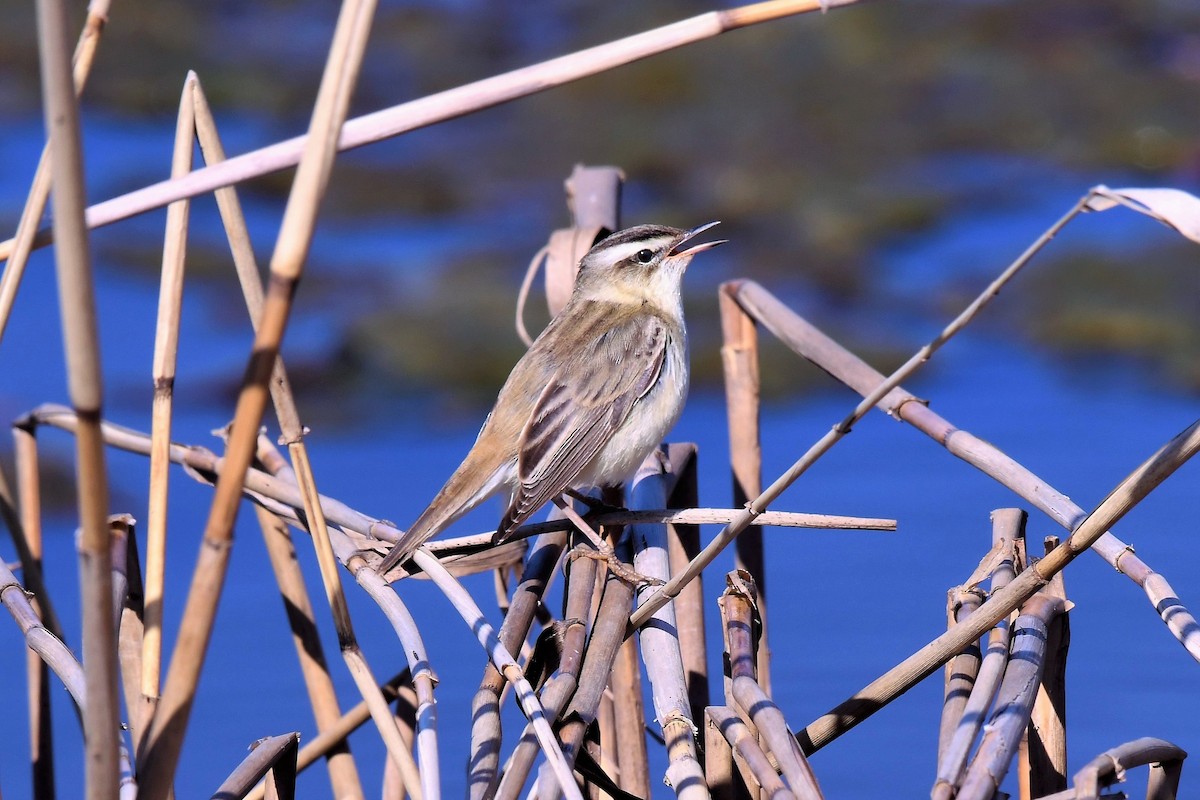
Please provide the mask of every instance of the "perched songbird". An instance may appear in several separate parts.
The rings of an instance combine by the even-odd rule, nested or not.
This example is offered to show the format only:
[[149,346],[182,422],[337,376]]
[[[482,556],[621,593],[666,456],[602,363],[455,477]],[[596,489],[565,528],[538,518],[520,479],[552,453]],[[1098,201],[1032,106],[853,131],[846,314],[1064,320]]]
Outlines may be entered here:
[[717,222],[688,230],[645,224],[620,231],[600,241],[582,258],[571,298],[513,368],[469,453],[432,502],[379,564],[381,573],[408,559],[419,546],[484,500],[502,490],[509,493],[509,503],[492,541],[500,543],[542,506],[570,489],[621,485],[669,431],[683,411],[689,376],[680,281],[694,254],[724,242],[716,240],[680,250],[682,245]]

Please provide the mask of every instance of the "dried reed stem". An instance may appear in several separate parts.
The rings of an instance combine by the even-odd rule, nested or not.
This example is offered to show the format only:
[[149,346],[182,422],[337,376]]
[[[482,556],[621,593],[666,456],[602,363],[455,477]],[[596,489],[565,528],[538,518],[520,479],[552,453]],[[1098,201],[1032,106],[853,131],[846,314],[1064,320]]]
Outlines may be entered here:
[[[703,784],[703,772],[695,746],[694,735],[697,725],[691,714],[691,705],[678,636],[674,604],[667,604],[651,617],[652,623],[639,630],[639,644],[651,686],[655,717],[666,743],[668,761],[666,780],[680,798],[692,796]],[[627,534],[634,551],[634,569],[641,575],[664,582],[670,574],[666,527],[660,524],[633,524],[628,527]],[[630,506],[664,506],[675,486],[679,475],[668,470],[671,463],[654,451],[645,459],[634,478],[630,492]],[[644,588],[639,594],[650,592]]]
[[805,753],[811,753],[859,723],[935,670],[1041,589],[1072,560],[1089,547],[1109,528],[1200,449],[1200,424],[1199,420],[1168,442],[1128,476],[1079,524],[1065,542],[992,596],[961,624],[941,635],[850,698],[807,726],[797,737]]
[[[341,151],[352,149],[510,101],[736,29],[792,15],[848,5],[859,0],[772,0],[739,8],[710,12],[654,29],[358,117],[346,123],[336,146]],[[88,225],[98,228],[186,197],[192,197],[296,165],[308,144],[310,133],[246,153],[221,164],[200,169],[181,179],[160,182],[95,205],[88,210]],[[0,260],[8,258],[13,246],[12,240],[0,244]],[[48,244],[48,232],[41,231],[35,245]]]
[[[32,585],[31,579],[41,586],[42,549],[40,493],[36,439],[29,430],[13,428],[18,501],[14,502],[6,480],[0,470],[0,499],[13,539],[16,543],[26,581]],[[30,650],[26,654],[30,752],[32,771],[32,793],[34,797],[54,797],[54,762],[48,667],[34,651]],[[47,629],[53,632],[58,628],[47,597],[40,598],[36,592],[29,598],[35,610],[46,622]]]
[[24,635],[27,646],[38,655],[62,681],[79,709],[85,709],[88,687],[82,666],[62,641],[47,630],[32,605],[28,594],[5,564],[0,560],[0,600],[18,625]]
[[758,682],[756,672],[759,651],[755,641],[756,589],[752,576],[748,572],[736,570],[727,575],[727,587],[720,600],[728,645],[730,689],[734,706],[743,718],[747,720],[771,753],[791,792],[803,800],[821,800],[823,796],[814,773],[801,752],[778,706],[772,702]]
[[[227,467],[218,479],[201,550],[162,697],[150,733],[141,777],[142,791],[153,800],[167,796],[178,759],[223,584],[243,480],[254,453],[257,430],[265,410],[270,376],[286,329],[294,295],[308,251],[319,205],[335,157],[337,137],[346,116],[350,92],[356,79],[375,3],[371,0],[346,0],[342,7],[310,125],[310,134],[289,196],[271,264],[270,285],[229,437]],[[368,679],[365,662],[351,671],[361,687]]]
[[[958,725],[962,719],[965,705],[978,676],[981,657],[979,644],[975,642],[969,644],[945,666],[943,707],[939,729],[938,762],[940,767],[946,756],[947,748]],[[974,588],[956,587],[947,593],[947,627],[953,627],[974,612],[983,600],[982,592]]]
[[[956,456],[966,461],[1013,491],[1068,530],[1074,529],[1087,515],[1083,509],[1042,479],[991,444],[951,424],[914,396],[898,387],[879,400],[880,409],[924,432]],[[748,281],[729,284],[725,290],[736,295],[739,303],[790,348],[862,395],[868,395],[885,377],[797,315],[760,286]],[[1178,595],[1165,579],[1137,557],[1132,547],[1106,531],[1093,545],[1095,552],[1118,571],[1126,575],[1142,587],[1153,607],[1175,637],[1196,660],[1200,661],[1200,625],[1179,599]]]
[[1090,193],[1082,198],[997,277],[953,320],[932,340],[920,349],[881,383],[825,435],[815,443],[764,491],[746,505],[744,512],[722,530],[691,564],[638,609],[631,621],[631,627],[640,627],[654,611],[677,594],[681,586],[693,579],[731,542],[743,531],[785,490],[851,430],[852,426],[890,392],[926,364],[937,350],[965,327],[1038,252],[1072,219],[1082,211],[1091,197]]
[[119,781],[118,745],[119,717],[116,668],[116,640],[111,609],[111,576],[109,571],[108,488],[100,426],[103,393],[92,274],[84,215],[85,196],[82,149],[77,104],[68,48],[66,12],[62,0],[38,0],[37,13],[46,129],[50,138],[53,188],[53,223],[57,242],[55,254],[70,398],[80,419],[76,440],[79,518],[82,532],[80,542],[83,648],[89,703],[84,707],[86,796],[91,800],[117,797]]
[[[38,224],[44,213],[50,191],[51,177],[51,146],[49,142],[43,148],[14,237],[10,242],[11,249],[6,268],[0,276],[0,342],[2,340],[15,303],[16,295],[33,247]],[[89,3],[87,17],[73,56],[73,82],[76,94],[81,94],[91,69],[103,30],[107,21],[109,0],[93,0]]]
[[[182,199],[168,206],[161,270],[153,361],[153,388],[147,524],[144,630],[143,635],[141,705],[130,710],[131,715],[141,720],[151,720],[158,700],[161,674],[163,609],[165,580],[169,473],[174,381],[176,373],[190,202]],[[186,174],[192,169],[195,131],[193,93],[197,78],[190,72],[184,84],[178,111],[171,170],[173,179]]]
[[1125,771],[1137,766],[1150,765],[1150,773],[1146,795],[1147,800],[1175,800],[1181,771],[1187,753],[1177,746],[1164,740],[1151,737],[1143,737],[1123,744],[1106,751],[1095,758],[1075,774],[1073,788],[1044,798],[1041,800],[1081,800],[1100,797],[1101,788],[1123,780]]
[[[252,745],[250,754],[246,757],[213,794],[213,798],[243,798],[263,776],[268,776],[268,781],[289,778],[290,791],[284,796],[293,797],[295,792],[294,782],[297,770],[296,760],[300,733],[289,733],[260,739]],[[267,774],[276,773],[273,777]]]
[[[302,771],[320,759],[326,756],[328,752],[343,743],[350,734],[370,719],[370,713],[364,700],[349,710],[328,730],[310,739],[299,751],[297,759],[297,772]],[[408,678],[408,669],[394,676],[380,687],[386,699],[390,702],[399,698],[397,687]],[[245,794],[245,800],[263,800],[265,793],[265,786],[261,783]]]
[[[741,506],[762,492],[762,458],[759,427],[760,387],[758,344],[755,322],[728,293],[721,291],[718,295],[723,341],[721,352],[724,378],[730,449],[730,461],[733,485],[733,506]],[[760,525],[752,525],[737,537],[735,545],[735,567],[748,571],[758,586],[758,609],[763,621],[762,634],[758,643],[758,677],[763,690],[770,694],[770,672],[766,599],[766,587],[762,529]]]
[[1052,619],[1063,611],[1063,600],[1041,593],[1029,599],[1015,623],[1012,650],[1002,683],[997,693],[997,701],[975,757],[955,797],[961,800],[989,800],[995,795],[1017,752],[1017,747],[1028,724],[1042,674],[1046,652],[1047,626]]
[[[546,665],[553,673],[542,687],[539,696],[548,720],[556,723],[579,686],[587,645],[587,637],[596,591],[598,568],[596,561],[580,556],[586,549],[586,545],[577,545],[567,557],[567,580],[563,618],[539,638],[539,646],[544,643],[560,654],[557,670],[551,661]],[[529,722],[509,759],[494,793],[495,800],[516,800],[527,780],[537,753],[538,740],[533,725]],[[533,659],[540,655],[535,647]]]
[[519,704],[533,725],[544,754],[564,795],[570,800],[583,800],[572,774],[571,768],[550,727],[545,713],[515,660],[500,644],[493,629],[468,593],[423,546],[413,554],[419,565],[439,587],[475,634],[493,662],[514,688]]
[[[281,593],[288,598],[287,607],[308,619],[308,623],[292,615],[293,628],[303,675],[319,732],[323,731],[342,716],[322,650],[306,588],[300,575],[286,530],[281,535],[269,533],[278,519],[262,508],[255,509],[268,544]],[[256,329],[263,307],[263,290],[246,223],[235,188],[227,187],[216,191],[216,199],[252,325]],[[212,164],[224,161],[225,154],[216,124],[199,80],[192,76],[193,86],[191,100],[194,111],[195,134],[206,162]],[[348,744],[343,743],[336,751],[328,754],[328,765],[332,790],[337,797],[357,797],[363,792]],[[299,418],[281,358],[277,357],[271,382],[277,418],[286,431],[295,432],[300,430]]]
[[[703,580],[702,576],[684,587],[674,604],[680,644],[693,720],[702,720],[709,701],[709,687],[705,622]],[[698,504],[698,487],[697,482],[698,460],[695,446],[690,444],[666,444],[672,472],[679,476],[675,488],[668,501],[669,507],[692,508]],[[699,530],[696,525],[681,523],[668,523],[668,543],[670,568],[672,572],[683,568],[700,550]]]
[[[471,749],[468,764],[468,796],[474,800],[481,800],[494,794],[500,775],[499,767],[501,734],[499,707],[500,695],[506,683],[503,676],[490,661],[472,703]],[[561,556],[566,540],[565,532],[542,534],[533,545],[520,582],[513,592],[499,634],[500,641],[509,652],[515,652],[525,642],[536,612]]]
[[[1001,619],[990,632],[986,649],[976,679],[942,755],[931,796],[935,800],[951,800],[957,791],[967,766],[967,760],[1005,673],[1005,669],[1008,662],[1011,631],[1009,619]],[[1015,541],[1024,535],[1026,514],[1018,509],[1000,509],[993,512],[993,552],[998,552],[1000,557],[991,568],[991,592],[996,593],[1015,578]]]
[[[285,522],[264,508],[256,506],[255,510],[292,633],[293,640],[318,732],[323,733],[337,724],[342,715],[328,668],[310,600],[289,531]],[[344,741],[330,750],[326,756],[333,796],[340,798],[362,797],[361,783],[347,742]]]
[[753,734],[737,714],[727,707],[713,706],[706,710],[712,724],[718,728],[732,748],[735,760],[743,761],[748,771],[763,790],[763,794],[771,800],[793,800],[796,796],[791,792],[780,778]]
[[[1047,628],[1046,657],[1040,685],[1035,699],[1029,726],[1026,731],[1026,746],[1022,751],[1023,781],[1027,776],[1030,796],[1039,797],[1065,789],[1067,784],[1066,715],[1066,664],[1070,640],[1069,611],[1071,606],[1066,596],[1063,573],[1059,572],[1043,592],[1063,600],[1064,613],[1058,614],[1049,621]],[[1057,536],[1049,536],[1044,539],[1044,552],[1048,553],[1061,542]]]

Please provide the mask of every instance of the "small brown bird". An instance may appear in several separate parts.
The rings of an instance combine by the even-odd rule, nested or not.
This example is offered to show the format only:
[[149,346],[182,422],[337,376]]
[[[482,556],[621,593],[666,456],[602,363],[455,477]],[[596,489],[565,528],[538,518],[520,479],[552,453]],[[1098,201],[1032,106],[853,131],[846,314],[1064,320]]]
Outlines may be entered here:
[[679,247],[717,222],[686,230],[646,224],[619,231],[598,243],[582,258],[571,298],[511,371],[469,454],[426,509],[378,565],[381,573],[408,559],[418,547],[487,498],[501,490],[509,491],[509,503],[492,541],[500,543],[546,503],[570,489],[621,485],[665,436],[680,416],[686,398],[689,374],[680,280],[694,254],[725,242],[719,239],[680,251]]

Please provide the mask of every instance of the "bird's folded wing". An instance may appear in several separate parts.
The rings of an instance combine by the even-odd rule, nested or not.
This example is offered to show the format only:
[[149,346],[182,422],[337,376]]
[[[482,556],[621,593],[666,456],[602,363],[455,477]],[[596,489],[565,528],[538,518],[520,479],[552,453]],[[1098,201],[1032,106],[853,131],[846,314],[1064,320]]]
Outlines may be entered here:
[[580,337],[586,344],[570,354],[563,354],[565,360],[544,389],[521,436],[518,463],[519,486],[496,534],[501,541],[548,501],[570,487],[625,420],[634,404],[648,393],[657,381],[665,359],[669,332],[662,320],[650,314],[636,314],[595,336]]

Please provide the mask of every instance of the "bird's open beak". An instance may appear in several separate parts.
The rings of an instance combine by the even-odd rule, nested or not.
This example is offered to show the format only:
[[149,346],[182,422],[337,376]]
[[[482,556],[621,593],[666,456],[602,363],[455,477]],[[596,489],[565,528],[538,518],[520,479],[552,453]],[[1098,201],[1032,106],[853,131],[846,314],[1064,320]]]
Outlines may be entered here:
[[684,244],[701,233],[719,224],[719,221],[714,221],[709,223],[693,228],[685,232],[680,240],[670,252],[669,257],[691,256],[697,253],[717,246],[725,243],[729,240],[717,240],[701,243],[684,250],[678,249]]

